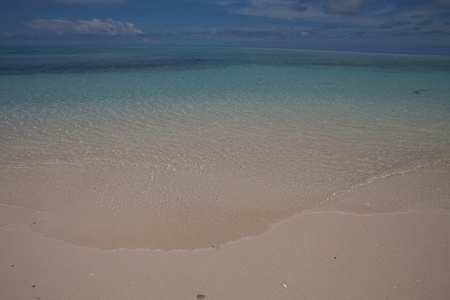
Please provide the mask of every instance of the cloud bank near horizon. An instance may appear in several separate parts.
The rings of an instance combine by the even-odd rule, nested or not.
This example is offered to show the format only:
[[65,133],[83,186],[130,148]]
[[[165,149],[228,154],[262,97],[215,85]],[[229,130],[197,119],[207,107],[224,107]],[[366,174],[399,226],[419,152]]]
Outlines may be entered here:
[[44,19],[36,19],[24,24],[35,32],[42,34],[51,34],[55,33],[59,35],[75,34],[80,35],[87,35],[110,36],[121,35],[125,36],[132,35],[130,36],[144,34],[142,30],[136,29],[132,23],[123,23],[120,21],[115,21],[112,19],[107,19],[104,21],[95,18],[91,20],[85,20],[71,21],[55,19],[46,20]]
[[[102,44],[142,44],[229,45],[267,47],[285,47],[351,50],[402,52],[431,52],[450,53],[450,0],[401,0],[394,3],[386,0],[325,0],[321,1],[303,0],[246,0],[242,1],[230,0],[172,0],[157,3],[153,1],[135,0],[37,0],[5,0],[6,4],[0,3],[0,16],[3,20],[0,30],[0,44],[56,44],[60,43],[79,44],[93,43]],[[32,13],[20,15],[20,12],[26,4]]]

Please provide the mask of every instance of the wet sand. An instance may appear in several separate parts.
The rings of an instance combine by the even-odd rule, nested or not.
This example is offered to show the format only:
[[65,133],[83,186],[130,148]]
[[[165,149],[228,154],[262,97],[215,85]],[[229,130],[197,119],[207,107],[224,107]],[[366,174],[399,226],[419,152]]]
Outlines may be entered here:
[[[108,250],[78,245],[50,237],[33,229],[33,223],[50,213],[36,207],[12,204],[12,199],[4,199],[0,208],[0,265],[1,271],[0,298],[5,299],[282,299],[448,299],[450,295],[450,254],[449,169],[444,167],[426,168],[401,175],[390,176],[336,195],[330,201],[332,205],[292,217],[278,223],[265,233],[220,245],[212,245],[206,249],[164,251],[160,250],[130,249]],[[384,202],[396,203],[391,212],[383,212]]]

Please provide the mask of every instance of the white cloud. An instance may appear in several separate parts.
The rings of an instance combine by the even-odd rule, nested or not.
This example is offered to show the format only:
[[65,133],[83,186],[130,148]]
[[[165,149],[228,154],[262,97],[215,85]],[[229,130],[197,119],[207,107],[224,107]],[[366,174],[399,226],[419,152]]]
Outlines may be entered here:
[[[234,0],[210,0],[225,7],[228,13],[259,17],[262,21],[266,18],[278,19],[295,21],[310,27],[324,23],[340,27],[339,31],[348,30],[358,31],[370,29],[378,33],[390,32],[394,29],[405,31],[412,30],[413,23],[412,16],[420,15],[427,19],[434,20],[425,28],[444,30],[448,32],[447,26],[441,25],[442,22],[438,22],[437,14],[442,13],[442,8],[450,7],[450,0],[426,0],[420,5],[408,5],[404,3],[391,3],[387,1],[357,0],[327,0],[315,1],[289,0],[243,0],[238,3]],[[304,35],[309,34],[310,29],[306,29]],[[428,3],[434,5],[424,5]],[[270,23],[269,19],[266,23]]]
[[104,21],[95,18],[91,20],[85,20],[71,21],[55,19],[36,19],[24,24],[36,32],[41,33],[56,33],[60,35],[67,34],[73,34],[96,35],[100,36],[131,35],[138,35],[144,33],[140,30],[135,28],[133,23],[123,23],[119,21],[115,21],[111,19],[107,19]]

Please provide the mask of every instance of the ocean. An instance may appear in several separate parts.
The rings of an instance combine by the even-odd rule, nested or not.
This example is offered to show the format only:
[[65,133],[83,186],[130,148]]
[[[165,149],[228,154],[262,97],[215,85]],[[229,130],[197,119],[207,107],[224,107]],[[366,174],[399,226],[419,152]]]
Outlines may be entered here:
[[[448,163],[450,150],[450,56],[440,56],[278,49],[211,47],[118,46],[112,47],[76,46],[37,47],[1,46],[0,51],[0,168],[3,178],[14,178],[43,191],[34,197],[5,197],[2,204],[28,207],[52,214],[33,224],[34,230],[78,244],[110,249],[123,248],[150,248],[154,249],[197,248],[261,233],[271,225],[290,216],[332,206],[333,195],[396,174],[403,174],[420,168]],[[387,212],[415,209],[397,204],[394,208],[388,205],[382,209]],[[193,242],[178,243],[187,237]]]

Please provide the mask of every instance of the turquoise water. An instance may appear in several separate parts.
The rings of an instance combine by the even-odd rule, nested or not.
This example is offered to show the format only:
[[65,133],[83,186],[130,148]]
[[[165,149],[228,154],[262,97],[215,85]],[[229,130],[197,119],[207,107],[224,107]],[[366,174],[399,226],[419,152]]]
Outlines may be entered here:
[[[132,201],[140,210],[149,203],[163,203],[165,207],[196,202],[208,207],[221,207],[215,213],[226,213],[226,207],[260,206],[284,211],[280,217],[322,206],[332,194],[389,174],[405,172],[421,166],[434,165],[450,158],[450,57],[272,49],[196,47],[0,47],[0,168],[32,168],[44,165],[79,164],[120,165],[124,174],[142,172],[142,189],[156,192],[138,194],[122,202]],[[133,194],[135,186],[125,178],[119,183],[125,194]]]
[[[294,156],[316,150],[313,143],[306,147],[304,143],[317,141],[333,149],[339,144],[360,148],[363,152],[354,154],[364,159],[388,163],[389,156],[383,158],[383,152],[405,152],[397,157],[401,166],[402,157],[407,156],[410,163],[428,156],[432,158],[445,158],[448,154],[448,133],[450,105],[450,59],[446,57],[321,52],[288,50],[236,48],[150,47],[3,47],[0,55],[1,154],[0,165],[41,162],[46,160],[101,159],[108,158],[134,160],[149,164],[163,142],[167,142],[177,156],[178,151],[191,155],[202,149],[182,144],[192,142],[191,136],[205,147],[216,147],[223,151],[237,151],[236,146],[261,151],[275,147]],[[228,139],[233,141],[226,149],[220,146]],[[301,149],[293,153],[292,142]],[[279,143],[287,143],[285,148]]]

